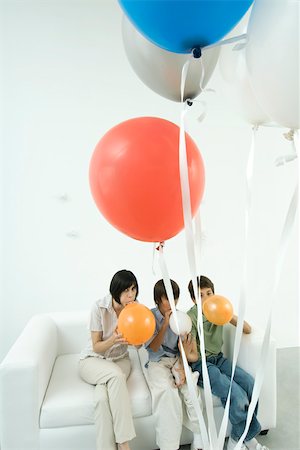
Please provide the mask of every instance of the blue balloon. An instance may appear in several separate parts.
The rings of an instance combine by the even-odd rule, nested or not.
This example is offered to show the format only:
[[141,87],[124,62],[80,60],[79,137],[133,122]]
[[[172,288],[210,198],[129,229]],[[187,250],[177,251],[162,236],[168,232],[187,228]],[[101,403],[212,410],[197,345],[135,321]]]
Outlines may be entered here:
[[254,0],[118,0],[127,16],[138,30],[150,41],[166,50],[178,53],[189,53],[194,49],[200,49],[206,46],[217,42],[223,38],[236,25],[252,4]]

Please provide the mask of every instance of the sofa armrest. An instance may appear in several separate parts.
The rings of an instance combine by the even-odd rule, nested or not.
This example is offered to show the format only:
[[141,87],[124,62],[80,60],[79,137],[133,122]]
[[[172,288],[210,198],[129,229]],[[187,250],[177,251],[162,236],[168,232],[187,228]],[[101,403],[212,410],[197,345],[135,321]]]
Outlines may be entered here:
[[46,315],[37,315],[31,319],[3,361],[0,366],[0,437],[2,450],[10,449],[36,450],[38,446],[39,420],[40,408],[48,385],[57,352],[57,332],[55,322]]
[[[277,396],[276,381],[276,345],[274,339],[271,337],[262,387],[260,392],[259,403],[258,418],[261,423],[263,430],[276,427],[276,400]],[[251,334],[243,334],[237,363],[237,365],[255,377],[260,359],[263,340],[263,331],[253,327]],[[224,355],[232,360],[236,327],[229,324],[224,327],[224,343],[223,347]]]

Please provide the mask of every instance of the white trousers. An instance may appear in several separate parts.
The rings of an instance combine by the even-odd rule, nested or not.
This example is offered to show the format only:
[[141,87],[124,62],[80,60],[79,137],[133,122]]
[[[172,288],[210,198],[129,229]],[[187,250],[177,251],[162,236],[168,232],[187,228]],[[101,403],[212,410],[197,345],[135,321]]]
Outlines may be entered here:
[[[174,380],[171,370],[178,358],[163,357],[159,362],[149,362],[147,374],[148,382],[151,391],[152,399],[152,408],[155,419],[156,429],[156,443],[161,450],[177,450],[180,445],[180,440],[182,429],[182,424],[192,431],[195,434],[200,434],[199,422],[191,400],[187,384],[186,382],[181,388],[175,387]],[[200,390],[197,385],[197,381],[193,376],[198,400],[201,406]]]
[[79,361],[79,370],[81,378],[89,384],[95,385],[95,419],[97,442],[97,450],[116,450],[116,443],[121,443],[129,441],[135,437],[135,433],[131,411],[129,396],[126,382],[131,370],[131,365],[129,356],[116,361],[110,361],[95,357],[89,357]]

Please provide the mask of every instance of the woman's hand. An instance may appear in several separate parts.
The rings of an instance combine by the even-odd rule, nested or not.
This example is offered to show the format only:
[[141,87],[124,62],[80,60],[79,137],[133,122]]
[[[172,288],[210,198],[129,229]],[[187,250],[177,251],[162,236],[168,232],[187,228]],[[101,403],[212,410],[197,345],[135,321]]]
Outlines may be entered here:
[[128,344],[127,340],[125,339],[121,333],[119,333],[117,329],[113,332],[113,333],[111,337],[106,340],[109,341],[111,345],[112,346],[118,344]]

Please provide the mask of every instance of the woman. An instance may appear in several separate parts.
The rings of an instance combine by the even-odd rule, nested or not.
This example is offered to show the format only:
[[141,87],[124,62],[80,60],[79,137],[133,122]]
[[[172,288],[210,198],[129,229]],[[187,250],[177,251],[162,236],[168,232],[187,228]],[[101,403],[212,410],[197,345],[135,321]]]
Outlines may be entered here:
[[127,348],[128,343],[116,329],[119,314],[126,305],[135,301],[138,294],[138,285],[135,275],[129,270],[120,270],[113,277],[110,284],[110,294],[95,302],[92,308],[89,325],[91,336],[87,348],[81,353],[79,367],[80,375],[83,380],[95,386],[95,418],[97,442],[97,450],[115,450],[117,444],[119,450],[130,450],[129,441],[135,437],[135,433],[131,411],[128,391],[126,382],[131,370],[131,366]]

